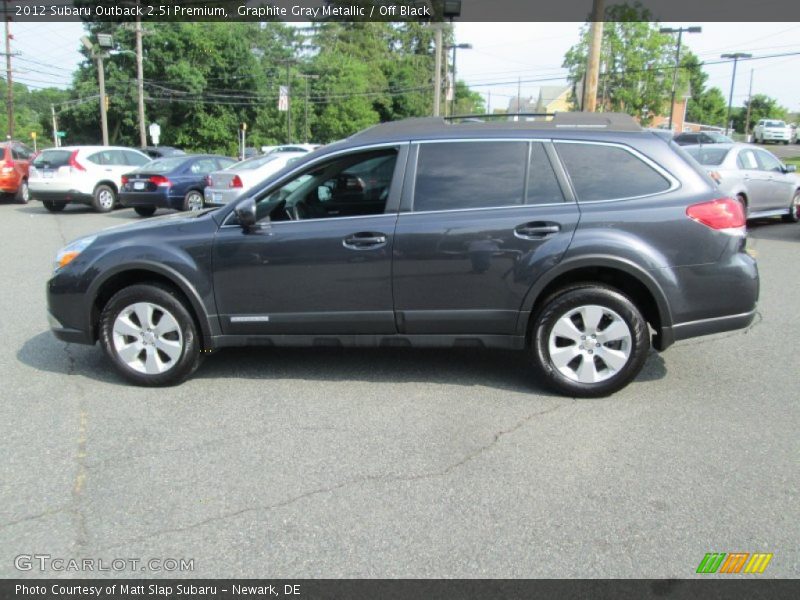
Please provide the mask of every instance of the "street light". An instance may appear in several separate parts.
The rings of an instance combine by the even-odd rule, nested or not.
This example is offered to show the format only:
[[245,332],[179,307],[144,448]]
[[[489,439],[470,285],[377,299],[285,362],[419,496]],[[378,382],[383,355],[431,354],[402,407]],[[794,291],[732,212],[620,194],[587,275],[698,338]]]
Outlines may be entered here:
[[113,47],[113,37],[107,34],[98,34],[98,44],[99,48],[95,46],[87,36],[82,36],[81,41],[84,47],[89,51],[92,58],[96,61],[98,76],[102,140],[102,144],[105,146],[109,145],[108,133],[106,101],[104,69],[103,58],[108,55],[104,51]]
[[680,68],[680,59],[682,36],[683,32],[692,33],[702,33],[702,27],[698,26],[692,26],[685,28],[674,28],[664,27],[659,29],[659,33],[666,34],[678,33],[676,49],[676,59],[671,92],[671,100],[669,121],[668,125],[671,132],[673,125],[673,118],[676,90],[678,69]]
[[451,102],[451,110],[450,112],[451,116],[455,116],[457,82],[456,72],[456,65],[457,49],[471,49],[473,48],[472,44],[466,43],[462,43],[460,44],[446,45],[445,50],[452,50],[453,74],[453,96]]
[[721,59],[732,59],[734,64],[730,91],[726,117],[726,124],[725,135],[728,135],[730,126],[730,117],[735,81],[737,65],[739,59],[745,59],[752,58],[752,54],[738,52],[736,53],[722,54]]

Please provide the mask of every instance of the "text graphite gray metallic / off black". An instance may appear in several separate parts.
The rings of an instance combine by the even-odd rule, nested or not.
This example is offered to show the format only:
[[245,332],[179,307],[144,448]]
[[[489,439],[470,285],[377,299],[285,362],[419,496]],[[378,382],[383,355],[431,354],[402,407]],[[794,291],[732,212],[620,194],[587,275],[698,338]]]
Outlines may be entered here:
[[740,202],[726,197],[691,157],[661,133],[646,131],[625,115],[566,113],[547,121],[449,123],[441,119],[418,119],[382,124],[306,155],[222,208],[160,218],[108,230],[73,242],[59,253],[55,274],[48,284],[49,317],[56,336],[65,341],[92,344],[98,339],[120,374],[137,384],[160,385],[179,383],[196,369],[204,352],[238,345],[477,346],[525,350],[539,379],[562,393],[578,396],[603,396],[624,387],[639,372],[652,345],[662,351],[676,340],[745,327],[753,321],[759,286],[756,262],[745,251],[745,219]]

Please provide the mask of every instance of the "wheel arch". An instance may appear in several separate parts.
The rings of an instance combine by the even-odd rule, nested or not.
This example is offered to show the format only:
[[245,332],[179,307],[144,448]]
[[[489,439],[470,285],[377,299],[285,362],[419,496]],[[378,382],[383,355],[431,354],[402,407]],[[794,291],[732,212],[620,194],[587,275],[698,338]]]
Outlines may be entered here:
[[93,190],[93,196],[101,185],[105,185],[109,187],[113,190],[115,194],[119,195],[119,190],[117,184],[112,180],[104,179],[99,181],[94,185]]
[[529,336],[532,320],[548,298],[559,289],[579,283],[601,283],[617,289],[629,297],[640,310],[647,321],[656,332],[655,348],[664,349],[672,343],[670,333],[673,322],[671,312],[663,290],[650,274],[636,265],[615,257],[593,256],[564,262],[535,282],[527,294],[521,310],[517,330],[518,335]]
[[108,272],[102,280],[98,280],[88,292],[92,299],[89,316],[93,338],[97,340],[100,315],[104,306],[113,295],[122,289],[131,285],[143,283],[158,283],[170,287],[176,291],[185,302],[188,309],[193,318],[201,336],[201,349],[209,348],[213,335],[208,313],[196,291],[181,274],[164,265],[149,263],[141,263],[130,265]]

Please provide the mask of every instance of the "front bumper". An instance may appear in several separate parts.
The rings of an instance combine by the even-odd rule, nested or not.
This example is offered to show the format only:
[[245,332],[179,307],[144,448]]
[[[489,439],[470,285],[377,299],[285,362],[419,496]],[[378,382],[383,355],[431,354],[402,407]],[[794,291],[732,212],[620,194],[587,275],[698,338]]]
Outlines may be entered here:
[[69,328],[62,325],[48,310],[47,317],[50,328],[56,338],[65,342],[83,344],[93,345],[94,341],[93,337],[90,333],[77,329]]

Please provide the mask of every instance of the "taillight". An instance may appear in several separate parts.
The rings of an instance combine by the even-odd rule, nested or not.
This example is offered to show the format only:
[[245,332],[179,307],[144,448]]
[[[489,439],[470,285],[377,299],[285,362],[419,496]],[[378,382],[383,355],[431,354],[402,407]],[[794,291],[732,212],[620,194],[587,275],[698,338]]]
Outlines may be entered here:
[[0,167],[0,172],[5,173],[9,173],[13,172],[15,165],[13,160],[5,160]]
[[129,178],[127,176],[123,175],[121,178],[121,181],[123,185],[127,184],[129,182]]
[[231,181],[229,185],[229,187],[234,188],[239,188],[243,187],[243,183],[239,176],[235,175]]
[[77,162],[78,150],[74,150],[70,156],[68,161],[68,165],[73,169],[79,171],[86,171],[84,166]]
[[168,187],[172,185],[171,181],[167,178],[160,175],[150,176],[149,181],[157,186],[162,187]]
[[687,216],[692,219],[715,230],[734,235],[743,234],[746,223],[744,208],[739,201],[729,198],[722,198],[715,200],[692,205],[686,209]]
[[213,187],[213,180],[211,176],[212,175],[207,175],[205,179],[206,185],[208,187]]

